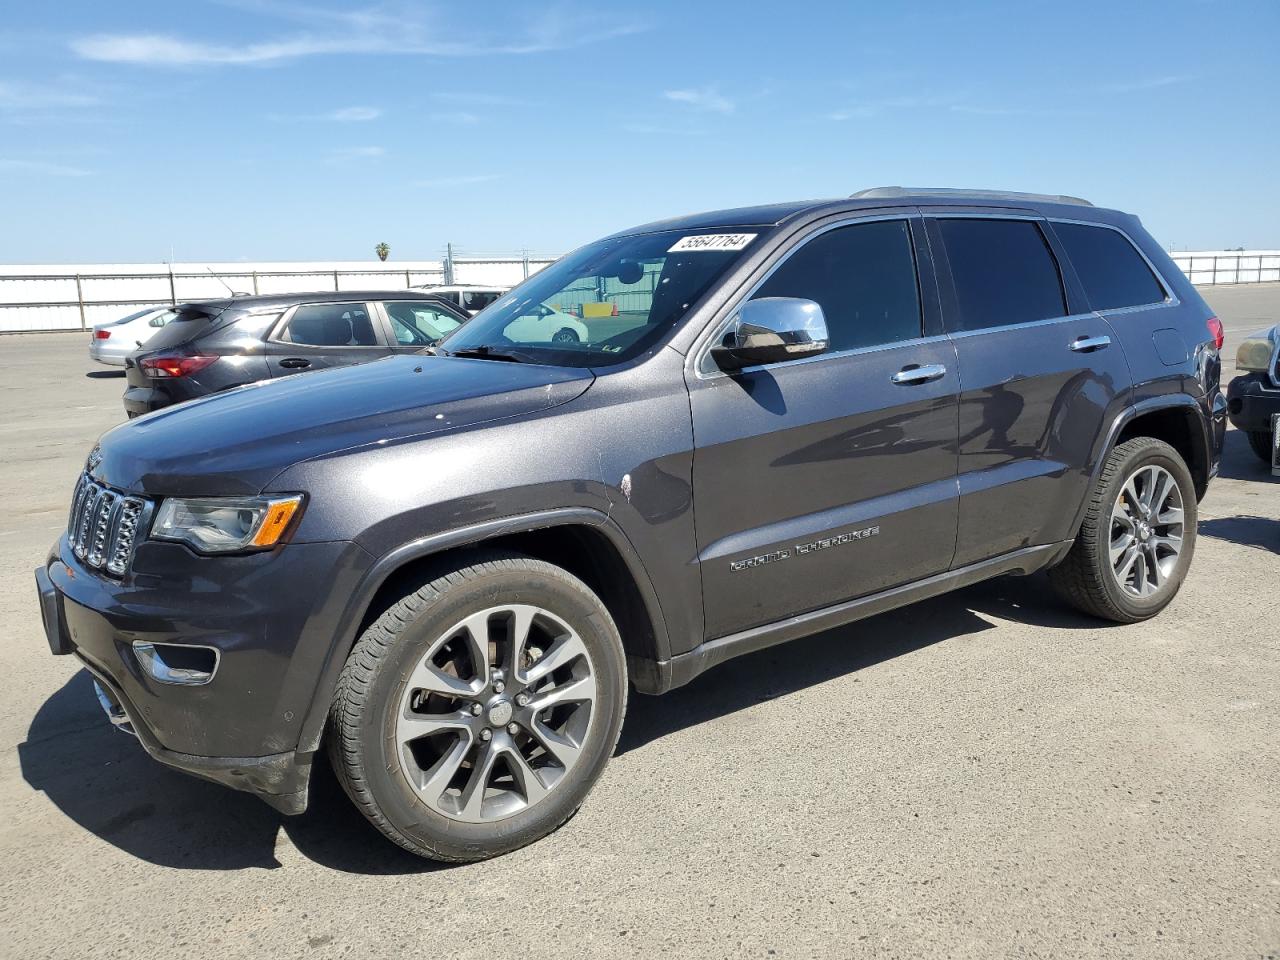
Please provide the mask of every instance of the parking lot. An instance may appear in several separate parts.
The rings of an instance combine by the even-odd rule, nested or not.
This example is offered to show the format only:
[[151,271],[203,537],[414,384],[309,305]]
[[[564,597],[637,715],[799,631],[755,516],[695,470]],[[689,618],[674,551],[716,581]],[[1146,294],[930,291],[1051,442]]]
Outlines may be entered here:
[[[51,658],[41,628],[31,573],[65,524],[68,496],[94,438],[123,419],[120,375],[88,364],[84,333],[0,337],[0,483],[11,506],[0,519],[0,617],[9,629],[0,651],[0,804],[0,956],[436,957],[555,956],[999,956],[1280,957],[1280,484],[1232,430],[1220,475],[1202,505],[1196,558],[1179,598],[1158,619],[1120,627],[1078,616],[1056,600],[1043,576],[1002,579],[726,664],[664,698],[633,697],[617,754],[581,812],[552,837],[496,861],[452,868],[423,863],[381,838],[322,776],[307,815],[287,820],[255,799],[163,769],[107,723],[73,658]],[[1280,318],[1280,284],[1205,290],[1227,329],[1226,377],[1241,335]]]

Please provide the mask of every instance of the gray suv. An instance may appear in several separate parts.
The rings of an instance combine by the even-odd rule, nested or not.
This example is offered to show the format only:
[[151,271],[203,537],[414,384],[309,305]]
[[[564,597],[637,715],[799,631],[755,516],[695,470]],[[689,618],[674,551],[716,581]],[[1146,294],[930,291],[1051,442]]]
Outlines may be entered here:
[[[393,841],[422,856],[462,862],[502,854],[554,831],[582,804],[615,747],[630,690],[659,695],[727,659],[1002,574],[1047,571],[1068,602],[1098,617],[1126,623],[1154,616],[1174,598],[1193,558],[1197,504],[1217,470],[1226,420],[1219,384],[1221,324],[1135,217],[1066,197],[883,188],[841,199],[712,212],[642,226],[581,247],[511,291],[434,347],[357,366],[272,380],[145,415],[102,436],[75,490],[67,530],[35,575],[52,652],[73,655],[93,674],[105,710],[159,761],[258,795],[288,814],[305,809],[313,760],[323,746],[353,802]],[[526,334],[547,310],[583,318],[587,338],[563,343]]]

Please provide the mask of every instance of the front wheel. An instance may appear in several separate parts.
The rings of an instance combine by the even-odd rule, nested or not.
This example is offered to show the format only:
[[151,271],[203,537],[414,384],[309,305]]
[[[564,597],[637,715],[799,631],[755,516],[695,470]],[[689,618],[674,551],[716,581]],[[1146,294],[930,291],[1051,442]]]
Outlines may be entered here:
[[552,336],[552,342],[557,343],[576,344],[580,342],[580,338],[576,331],[567,327],[559,330]]
[[1255,454],[1267,465],[1272,465],[1273,459],[1272,434],[1265,431],[1248,431],[1247,435],[1250,446]]
[[1147,619],[1164,609],[1178,592],[1193,556],[1197,525],[1197,506],[1194,484],[1187,466],[1174,448],[1154,438],[1140,437],[1121,444],[1109,456],[1093,492],[1075,544],[1062,563],[1049,571],[1050,580],[1066,600],[1082,611],[1114,622],[1131,623]]
[[626,660],[618,632],[605,606],[583,582],[551,564],[515,554],[488,554],[436,578],[404,596],[363,633],[344,668],[330,716],[329,745],[333,765],[348,795],[383,834],[412,852],[438,861],[474,861],[506,853],[554,831],[576,811],[602,772],[618,739],[626,700]]

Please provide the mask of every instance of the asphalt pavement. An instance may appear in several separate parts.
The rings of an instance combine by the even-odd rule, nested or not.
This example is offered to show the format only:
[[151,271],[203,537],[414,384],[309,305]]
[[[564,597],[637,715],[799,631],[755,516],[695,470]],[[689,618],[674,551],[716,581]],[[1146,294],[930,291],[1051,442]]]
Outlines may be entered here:
[[[323,777],[307,815],[285,819],[252,798],[163,769],[107,724],[76,662],[48,655],[31,575],[65,523],[69,493],[95,436],[123,419],[120,376],[88,364],[85,334],[0,337],[0,487],[9,506],[0,515],[0,616],[9,637],[0,647],[0,957],[646,957],[1277,957],[1280,939],[1280,485],[1232,430],[1221,475],[1202,504],[1196,559],[1180,595],[1163,615],[1143,625],[1113,626],[1075,614],[1053,596],[1044,577],[1005,578],[732,662],[663,698],[633,697],[617,754],[582,811],[554,836],[494,862],[445,868],[418,861],[380,837]],[[1228,330],[1227,375],[1241,334],[1280,318],[1280,284],[1204,290]]]

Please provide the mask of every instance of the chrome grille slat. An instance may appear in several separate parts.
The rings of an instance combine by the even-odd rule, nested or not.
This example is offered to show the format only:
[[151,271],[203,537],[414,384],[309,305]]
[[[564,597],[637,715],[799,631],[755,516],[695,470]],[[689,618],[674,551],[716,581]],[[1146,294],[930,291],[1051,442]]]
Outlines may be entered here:
[[68,526],[68,542],[74,555],[93,568],[100,568],[115,576],[123,576],[131,560],[139,531],[150,508],[150,501],[114,490],[100,483],[85,473],[78,482],[73,497]]

